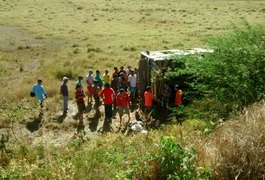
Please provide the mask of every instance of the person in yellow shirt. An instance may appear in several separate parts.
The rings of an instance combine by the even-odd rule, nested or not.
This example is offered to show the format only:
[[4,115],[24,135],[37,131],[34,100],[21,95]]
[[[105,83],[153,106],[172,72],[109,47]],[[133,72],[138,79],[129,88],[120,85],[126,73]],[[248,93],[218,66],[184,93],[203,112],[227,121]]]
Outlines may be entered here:
[[103,75],[103,83],[106,84],[110,84],[110,78],[109,71],[107,70],[105,70],[105,73]]

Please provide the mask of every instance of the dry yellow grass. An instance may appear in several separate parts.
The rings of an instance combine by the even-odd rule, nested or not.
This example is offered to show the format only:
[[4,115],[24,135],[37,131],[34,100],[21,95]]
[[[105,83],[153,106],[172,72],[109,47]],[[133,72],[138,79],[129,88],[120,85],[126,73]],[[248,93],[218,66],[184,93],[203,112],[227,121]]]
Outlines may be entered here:
[[198,158],[202,166],[211,166],[214,171],[214,179],[263,179],[265,172],[265,158],[264,154],[265,148],[265,133],[264,129],[265,111],[265,102],[263,101],[245,110],[243,114],[220,124],[209,136],[203,136],[199,135],[192,140],[198,152]]

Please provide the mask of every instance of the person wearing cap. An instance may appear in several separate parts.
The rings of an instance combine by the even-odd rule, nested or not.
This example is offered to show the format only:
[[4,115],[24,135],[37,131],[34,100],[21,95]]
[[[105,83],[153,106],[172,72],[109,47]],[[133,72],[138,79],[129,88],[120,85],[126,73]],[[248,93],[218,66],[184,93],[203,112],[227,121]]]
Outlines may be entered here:
[[180,85],[175,85],[174,89],[175,89],[176,94],[175,95],[175,104],[177,107],[181,105],[182,103],[182,99],[183,93],[180,87],[178,86]]
[[93,89],[92,85],[93,87],[93,71],[90,70],[88,73],[88,75],[86,77],[87,91],[88,99],[87,103],[88,101],[88,104],[91,104],[92,102]]
[[37,83],[33,85],[32,90],[31,92],[35,94],[36,98],[38,99],[40,103],[41,113],[43,113],[44,102],[47,97],[47,94],[45,90],[43,85],[42,84],[42,79],[39,78],[37,81]]
[[83,76],[79,75],[78,78],[78,79],[75,84],[75,86],[79,85],[82,89],[83,87],[83,81],[82,83],[83,79]]
[[68,102],[69,96],[68,87],[67,82],[68,84],[68,79],[67,77],[63,77],[63,81],[60,88],[60,94],[62,94],[63,98],[63,114],[65,115],[67,114],[68,106]]
[[112,107],[113,101],[115,97],[115,93],[113,89],[111,88],[109,84],[105,84],[104,87],[105,88],[101,90],[99,94],[102,99],[103,99],[105,111],[105,119],[109,121],[110,122],[111,122],[112,114]]
[[78,116],[79,120],[78,127],[78,131],[84,128],[83,119],[83,115],[85,108],[85,100],[84,102],[85,95],[81,86],[77,84],[76,86],[75,95],[77,105],[78,109]]
[[127,90],[127,81],[125,75],[125,73],[123,72],[121,72],[120,75],[119,79],[118,77],[119,81],[119,88],[123,88],[126,92]]
[[130,117],[129,107],[130,103],[130,98],[127,92],[122,88],[120,88],[119,92],[116,97],[116,102],[118,107],[118,111],[120,120],[120,128],[124,123],[122,119],[122,117],[124,113],[128,114],[128,119],[127,124],[129,123],[131,118]]

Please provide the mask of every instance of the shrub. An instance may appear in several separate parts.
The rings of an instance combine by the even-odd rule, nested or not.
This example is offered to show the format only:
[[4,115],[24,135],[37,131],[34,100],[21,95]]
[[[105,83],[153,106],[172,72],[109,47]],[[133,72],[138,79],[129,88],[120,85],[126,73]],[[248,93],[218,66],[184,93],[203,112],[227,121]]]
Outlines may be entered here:
[[180,179],[184,180],[197,179],[211,179],[211,171],[206,168],[198,167],[197,162],[196,164],[197,159],[196,152],[193,148],[190,149],[182,147],[180,144],[176,143],[176,139],[172,136],[162,136],[160,139],[160,144],[157,151],[152,152],[146,159],[142,159],[143,163],[139,160],[132,162],[133,171],[131,175],[127,175],[128,178],[132,179],[149,179],[147,178],[156,179]]
[[[221,108],[225,108],[227,112],[223,113],[222,110],[218,110],[214,108],[214,112],[219,111],[217,118],[224,118],[228,113],[240,110],[244,107],[250,105],[264,97],[265,79],[265,70],[264,66],[265,62],[265,53],[264,49],[265,45],[264,37],[265,31],[265,27],[247,27],[247,30],[237,30],[233,33],[218,37],[209,40],[209,45],[214,49],[214,53],[205,54],[202,56],[187,56],[175,59],[175,64],[183,64],[166,73],[165,78],[175,84],[179,84],[182,86],[184,93],[184,102],[190,103],[194,100],[200,100],[204,98],[210,99],[213,103]],[[219,106],[220,103],[226,107]]]

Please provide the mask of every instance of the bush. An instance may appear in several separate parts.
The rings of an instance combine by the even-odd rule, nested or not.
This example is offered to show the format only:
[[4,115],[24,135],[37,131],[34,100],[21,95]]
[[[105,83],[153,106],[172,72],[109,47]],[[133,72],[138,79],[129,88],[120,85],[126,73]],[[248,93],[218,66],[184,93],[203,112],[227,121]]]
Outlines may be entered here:
[[[185,64],[166,73],[166,78],[170,80],[174,84],[180,84],[183,88],[185,100],[189,103],[196,99],[200,100],[205,98],[210,99],[216,104],[220,103],[225,105],[226,115],[220,112],[218,118],[224,118],[228,113],[240,110],[244,107],[250,105],[264,97],[265,81],[265,70],[264,66],[265,62],[265,53],[264,49],[265,45],[264,37],[265,31],[265,27],[247,27],[247,30],[237,30],[233,33],[218,37],[209,40],[209,45],[214,49],[214,53],[209,53],[202,56],[188,56],[174,60],[177,63],[181,63]],[[221,105],[220,108],[224,108]]]
[[160,144],[157,151],[150,153],[149,157],[141,159],[145,162],[143,164],[140,159],[132,164],[133,170],[132,175],[126,175],[130,179],[179,179],[185,180],[198,179],[202,179],[206,180],[211,178],[211,172],[208,168],[198,167],[197,162],[197,158],[195,149],[191,148],[192,149],[183,148],[180,144],[176,143],[176,139],[172,136],[162,136],[160,139]]

